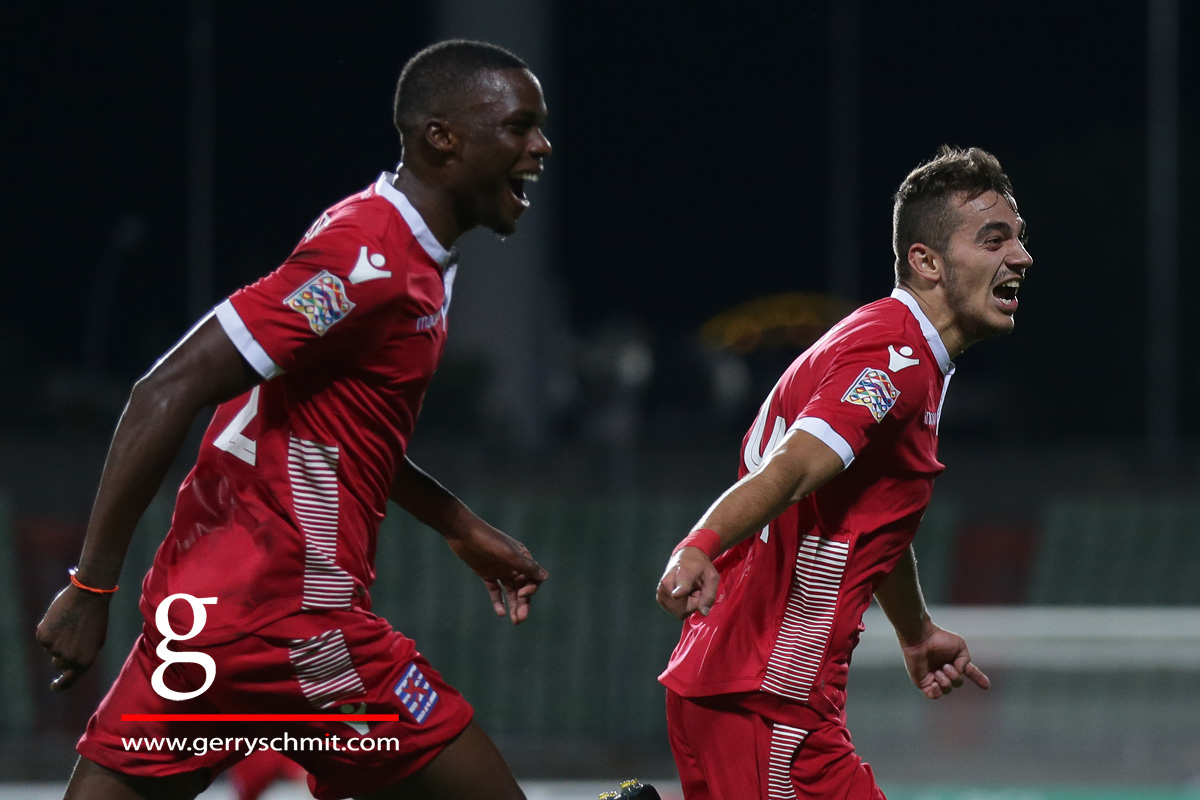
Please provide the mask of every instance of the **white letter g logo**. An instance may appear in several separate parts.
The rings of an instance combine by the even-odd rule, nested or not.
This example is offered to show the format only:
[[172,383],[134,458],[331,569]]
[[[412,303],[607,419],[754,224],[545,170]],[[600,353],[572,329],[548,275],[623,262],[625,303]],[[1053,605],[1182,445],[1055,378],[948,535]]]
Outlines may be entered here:
[[[179,701],[190,699],[203,693],[210,687],[215,677],[216,666],[213,658],[205,653],[171,651],[167,644],[173,640],[186,640],[198,635],[207,622],[206,604],[217,604],[217,597],[200,598],[184,593],[177,593],[165,598],[157,609],[155,617],[156,626],[164,638],[156,648],[156,653],[163,662],[154,672],[151,679],[153,690],[164,699]],[[176,663],[192,663],[200,665],[204,669],[206,678],[202,687],[192,692],[177,692],[165,686],[163,675],[167,667]],[[179,635],[172,629],[169,618],[169,607],[174,601],[181,599],[187,601],[193,610],[193,627],[186,635]]]

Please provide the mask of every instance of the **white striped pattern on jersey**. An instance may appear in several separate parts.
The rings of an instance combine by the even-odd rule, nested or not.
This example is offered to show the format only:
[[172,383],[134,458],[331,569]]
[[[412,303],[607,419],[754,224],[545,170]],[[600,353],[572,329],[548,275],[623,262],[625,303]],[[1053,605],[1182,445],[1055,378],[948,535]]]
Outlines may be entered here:
[[772,732],[768,765],[768,800],[798,800],[792,784],[790,770],[795,753],[808,735],[808,731],[802,729],[778,724],[772,726]]
[[339,507],[336,472],[339,454],[337,445],[325,445],[290,437],[288,465],[295,514],[305,537],[305,561],[302,604],[304,610],[349,608],[353,599],[354,585],[353,578],[336,565]]
[[289,657],[302,691],[313,707],[319,709],[339,705],[344,700],[351,699],[365,692],[364,686],[354,667],[342,631],[334,629],[308,639],[294,640],[289,651]]
[[801,702],[807,702],[821,665],[830,636],[837,607],[840,586],[848,556],[849,545],[808,534],[802,541],[798,551],[784,618],[768,663],[762,690]]

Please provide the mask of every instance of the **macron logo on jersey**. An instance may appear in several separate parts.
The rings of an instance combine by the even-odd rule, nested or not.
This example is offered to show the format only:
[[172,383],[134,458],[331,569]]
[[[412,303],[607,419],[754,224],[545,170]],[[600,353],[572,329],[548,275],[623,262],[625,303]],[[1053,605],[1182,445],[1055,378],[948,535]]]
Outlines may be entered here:
[[867,367],[859,376],[843,396],[842,401],[863,406],[869,410],[877,422],[881,421],[895,403],[901,392],[893,384],[888,374],[882,370]]
[[417,724],[423,724],[440,697],[433,688],[415,663],[409,666],[402,678],[393,689],[394,693],[413,716]]
[[350,282],[356,285],[367,281],[391,277],[392,272],[381,269],[386,263],[386,258],[382,253],[368,254],[368,246],[361,246],[356,264],[349,276]]
[[894,346],[889,345],[888,349],[889,357],[889,370],[893,372],[897,372],[920,363],[919,358],[911,358],[914,349],[907,345],[903,346],[897,351]]

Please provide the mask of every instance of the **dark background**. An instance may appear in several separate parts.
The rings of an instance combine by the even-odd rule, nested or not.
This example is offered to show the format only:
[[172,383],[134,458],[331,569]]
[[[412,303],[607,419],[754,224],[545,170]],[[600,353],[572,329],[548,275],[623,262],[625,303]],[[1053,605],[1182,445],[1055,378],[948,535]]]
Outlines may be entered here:
[[[1146,398],[1146,7],[1129,2],[1086,14],[1074,3],[864,3],[860,13],[858,219],[860,264],[856,304],[891,290],[890,195],[904,174],[944,142],[993,150],[1014,181],[1035,259],[1013,337],[980,345],[962,358],[948,413],[960,405],[961,436],[1006,440],[1139,440],[1151,409]],[[701,322],[734,304],[769,293],[828,289],[829,206],[847,171],[830,162],[831,47],[827,4],[604,4],[548,3],[552,68],[543,70],[555,153],[548,167],[555,204],[552,264],[574,334],[583,337],[613,319],[636,320],[660,354],[694,335]],[[186,305],[188,125],[187,3],[22,5],[4,24],[6,270],[10,299],[0,325],[0,364],[10,420],[61,427],[65,386],[83,365],[89,308],[103,301],[111,321],[102,370],[123,387],[178,337],[192,320]],[[412,52],[435,38],[430,3],[215,4],[214,301],[277,265],[319,210],[365,184],[397,157],[389,107],[395,76]],[[1188,45],[1200,25],[1195,4],[1181,4],[1181,221],[1179,400],[1183,434],[1193,439],[1199,430],[1185,403],[1200,390],[1194,329],[1184,301],[1200,289],[1186,223],[1197,215],[1197,54]],[[99,268],[120,228],[136,231],[113,276],[101,277]],[[111,423],[110,404],[95,423]]]
[[[930,604],[1033,606],[1200,605],[1200,463],[1195,456],[1200,354],[1191,298],[1200,293],[1200,267],[1191,238],[1200,174],[1200,4],[1179,3],[1179,277],[1170,307],[1148,303],[1147,4],[858,2],[856,60],[827,3],[546,3],[535,21],[517,4],[493,41],[531,25],[549,37],[533,61],[546,89],[554,153],[513,246],[546,221],[544,296],[528,313],[546,313],[545,432],[525,443],[496,432],[484,399],[499,367],[454,349],[458,341],[511,337],[468,315],[471,286],[497,288],[478,239],[465,238],[448,348],[413,443],[417,458],[489,519],[526,542],[554,577],[539,595],[539,620],[515,632],[488,624],[483,595],[436,538],[394,513],[380,542],[379,605],[475,703],[523,775],[668,774],[657,674],[678,630],[649,600],[666,553],[736,472],[738,444],[764,394],[801,345],[793,339],[748,353],[714,352],[700,340],[703,323],[743,302],[784,293],[835,294],[849,308],[892,289],[891,195],[906,173],[945,143],[991,149],[1012,177],[1034,258],[1012,336],[979,344],[959,358],[941,429],[945,473],[916,544]],[[67,696],[44,692],[52,672],[29,633],[76,557],[110,435],[132,382],[212,303],[277,266],[321,210],[369,183],[399,155],[389,107],[399,69],[415,51],[453,31],[435,2],[213,2],[212,283],[209,297],[189,302],[191,119],[188,45],[192,2],[23,4],[6,10],[0,29],[3,88],[3,310],[0,314],[0,689],[11,707],[0,728],[0,776],[62,780],[74,741],[137,631],[136,585],[168,523],[172,494],[199,441],[194,435],[136,535],[103,663]],[[963,775],[1021,779],[1048,754],[1078,780],[1195,780],[1195,660],[1167,683],[1140,668],[1087,681],[1066,673],[997,682],[992,718],[966,704],[959,724],[924,722],[926,711],[898,705],[908,687],[861,683],[851,726],[883,774],[929,780],[954,763]],[[1162,314],[1178,315],[1172,387],[1148,386],[1148,322]],[[1148,421],[1174,405],[1180,423],[1165,452],[1147,446]],[[639,383],[616,380],[621,355],[650,356],[651,375]],[[750,376],[743,390],[718,403],[715,375]],[[857,255],[831,257],[840,224],[852,231]],[[847,100],[858,108],[858,125],[837,127]],[[502,18],[509,3],[480,4]]]

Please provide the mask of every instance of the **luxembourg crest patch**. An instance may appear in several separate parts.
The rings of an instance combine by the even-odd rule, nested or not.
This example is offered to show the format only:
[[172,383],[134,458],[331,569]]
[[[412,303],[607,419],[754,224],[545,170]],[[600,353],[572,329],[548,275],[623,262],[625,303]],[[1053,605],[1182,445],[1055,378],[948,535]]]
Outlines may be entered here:
[[869,410],[877,422],[881,421],[895,403],[900,393],[893,384],[888,374],[881,370],[867,367],[859,376],[844,395],[841,401],[864,406]]
[[403,676],[393,689],[394,693],[413,716],[417,724],[423,724],[439,699],[438,695],[415,663],[411,663]]
[[312,330],[319,336],[323,336],[329,328],[345,317],[356,305],[348,299],[344,284],[341,279],[327,271],[322,271],[286,298],[284,304],[305,316]]

